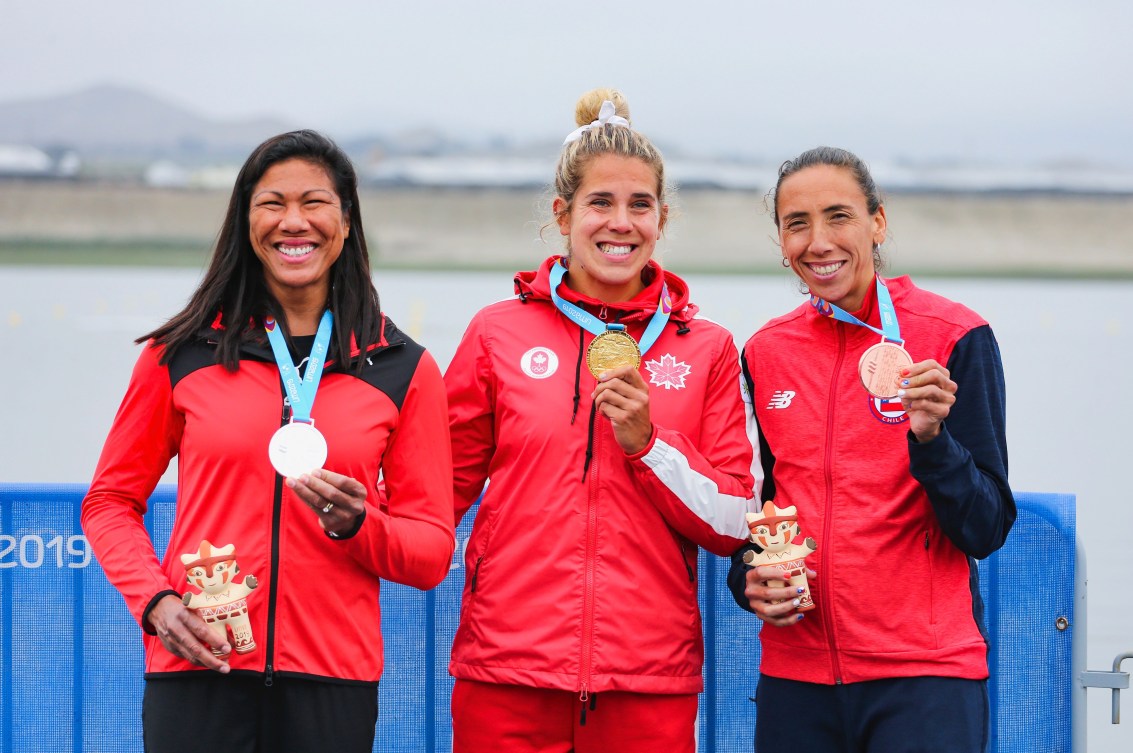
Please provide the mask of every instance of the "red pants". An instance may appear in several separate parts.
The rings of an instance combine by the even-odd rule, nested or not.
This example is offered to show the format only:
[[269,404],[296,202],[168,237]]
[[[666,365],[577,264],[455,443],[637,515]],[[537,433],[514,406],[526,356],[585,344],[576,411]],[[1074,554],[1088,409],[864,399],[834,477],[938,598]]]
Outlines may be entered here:
[[486,683],[456,679],[452,698],[453,734],[453,753],[607,753],[695,753],[694,734],[698,699],[696,694],[668,695],[610,691],[593,694],[584,705],[578,692]]

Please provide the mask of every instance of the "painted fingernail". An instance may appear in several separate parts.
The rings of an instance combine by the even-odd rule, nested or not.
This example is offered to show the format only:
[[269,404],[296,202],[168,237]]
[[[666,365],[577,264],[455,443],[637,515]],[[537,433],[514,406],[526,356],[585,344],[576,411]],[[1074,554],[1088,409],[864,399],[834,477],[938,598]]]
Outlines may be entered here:
[[801,621],[804,617],[806,615],[799,613],[801,614],[797,614],[797,620],[795,621]]
[[897,398],[901,398],[905,396],[906,392],[904,389],[899,389],[897,392]]
[[792,601],[793,606],[797,607],[801,604],[801,600],[796,598]]
[[901,376],[908,376],[910,372],[909,368],[905,368],[900,371]]
[[802,594],[805,592],[805,588],[801,587],[797,587],[797,593]]
[[907,379],[903,379],[901,383],[903,387],[908,387],[909,385],[909,380]]

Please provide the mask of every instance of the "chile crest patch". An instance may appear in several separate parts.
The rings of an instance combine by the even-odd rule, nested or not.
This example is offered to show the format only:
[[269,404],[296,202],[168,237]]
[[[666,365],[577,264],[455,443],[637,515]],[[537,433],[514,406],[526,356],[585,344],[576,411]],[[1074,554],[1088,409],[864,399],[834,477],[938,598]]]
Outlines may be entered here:
[[866,395],[870,411],[875,418],[883,423],[890,424],[898,424],[908,422],[908,416],[899,398],[884,399]]

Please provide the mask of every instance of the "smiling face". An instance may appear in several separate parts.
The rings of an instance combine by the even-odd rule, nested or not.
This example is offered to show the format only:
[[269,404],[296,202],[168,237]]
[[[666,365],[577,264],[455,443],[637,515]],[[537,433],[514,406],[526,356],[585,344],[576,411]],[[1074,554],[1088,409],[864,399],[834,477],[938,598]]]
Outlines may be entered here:
[[869,213],[864,193],[848,169],[827,165],[818,165],[802,169],[782,181],[777,194],[779,237],[783,256],[812,293],[849,312],[860,309],[874,281],[873,247],[885,240],[886,222],[884,208],[880,206],[875,214]]
[[557,197],[552,205],[561,234],[568,237],[570,254],[568,286],[577,292],[594,299],[609,302],[629,301],[644,288],[640,273],[652,255],[669,211],[658,195],[658,178],[653,169],[641,159],[610,154],[595,156],[586,165],[572,204],[568,209],[565,199]]
[[290,302],[309,300],[322,304],[325,300],[329,284],[330,269],[341,253],[349,230],[349,222],[331,178],[322,166],[299,158],[292,158],[277,163],[267,169],[252,191],[249,212],[249,233],[251,246],[262,264],[267,287],[286,309]]
[[780,520],[776,522],[760,524],[751,529],[751,539],[761,547],[764,551],[777,552],[787,549],[793,537],[799,534],[796,521],[791,520]]

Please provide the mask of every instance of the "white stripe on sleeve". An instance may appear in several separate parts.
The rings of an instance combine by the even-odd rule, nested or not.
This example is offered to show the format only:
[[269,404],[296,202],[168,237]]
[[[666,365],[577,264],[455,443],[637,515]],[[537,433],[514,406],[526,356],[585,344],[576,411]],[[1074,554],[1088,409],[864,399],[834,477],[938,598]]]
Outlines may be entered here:
[[755,500],[721,493],[717,484],[710,478],[692,469],[686,456],[675,448],[658,439],[651,450],[641,458],[663,484],[692,512],[711,527],[717,534],[738,539],[747,539],[750,534],[745,516],[747,512],[755,512]]

